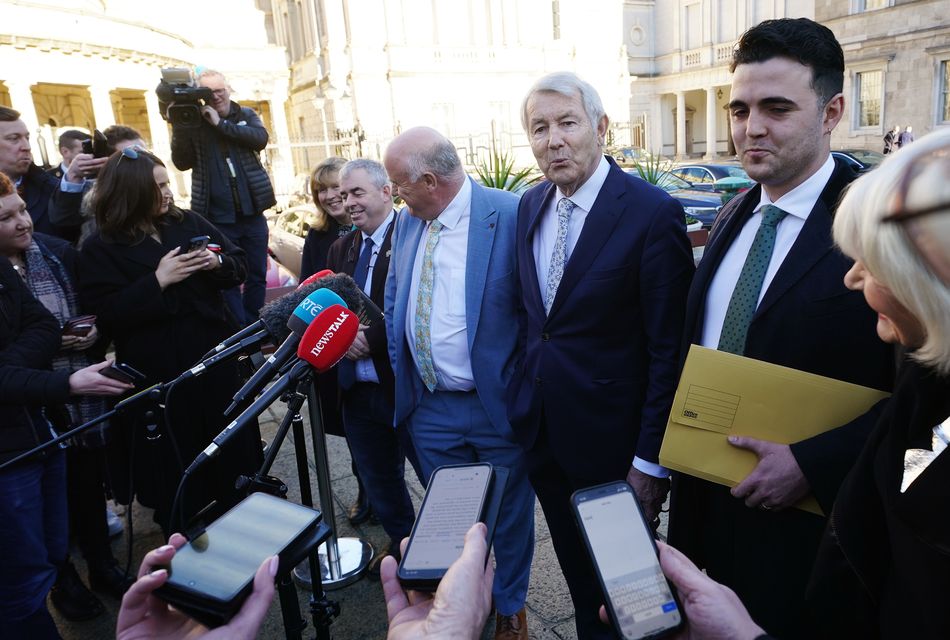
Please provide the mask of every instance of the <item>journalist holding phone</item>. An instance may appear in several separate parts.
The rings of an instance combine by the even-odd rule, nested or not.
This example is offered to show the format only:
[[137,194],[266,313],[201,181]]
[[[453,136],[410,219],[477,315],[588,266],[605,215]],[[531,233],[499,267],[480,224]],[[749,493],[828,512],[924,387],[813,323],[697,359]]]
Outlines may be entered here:
[[[98,374],[109,362],[77,368],[71,363],[51,371],[50,364],[62,346],[61,325],[30,293],[23,279],[6,258],[0,258],[0,464],[52,439],[54,435],[48,416],[60,405],[80,395],[117,395],[131,387]],[[65,457],[59,449],[27,460],[0,471],[0,557],[0,637],[41,639],[60,637],[45,605],[46,596],[67,554],[67,530]],[[26,214],[25,205],[6,176],[0,174],[0,228],[16,224]]]
[[[84,243],[80,257],[81,297],[87,310],[96,314],[101,327],[114,337],[117,360],[145,374],[141,387],[171,380],[194,365],[206,351],[238,329],[221,296],[224,290],[241,284],[245,274],[244,254],[205,218],[174,206],[166,168],[159,158],[141,149],[127,148],[113,155],[99,175],[93,204],[99,232]],[[167,397],[164,415],[157,405],[121,417],[126,427],[116,432],[116,490],[121,495],[131,472],[136,496],[142,504],[156,509],[155,521],[168,528],[168,516],[184,465],[191,461],[225,425],[223,410],[238,385],[237,371],[231,362],[206,373],[199,385],[184,382]],[[207,504],[212,498],[225,499],[231,495],[236,475],[253,471],[260,456],[259,434],[248,428],[226,454],[189,483],[184,501],[186,516]],[[200,246],[206,241],[205,236],[222,247],[218,254]],[[196,251],[182,253],[195,244]],[[118,495],[121,502],[132,496]]]

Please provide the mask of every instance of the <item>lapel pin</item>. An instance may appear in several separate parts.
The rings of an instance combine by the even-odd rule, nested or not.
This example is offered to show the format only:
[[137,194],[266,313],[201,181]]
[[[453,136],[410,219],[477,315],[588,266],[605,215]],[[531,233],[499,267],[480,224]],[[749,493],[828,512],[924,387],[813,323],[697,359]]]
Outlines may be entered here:
[[489,226],[490,230],[492,228],[494,228],[495,224],[496,223],[490,223]]

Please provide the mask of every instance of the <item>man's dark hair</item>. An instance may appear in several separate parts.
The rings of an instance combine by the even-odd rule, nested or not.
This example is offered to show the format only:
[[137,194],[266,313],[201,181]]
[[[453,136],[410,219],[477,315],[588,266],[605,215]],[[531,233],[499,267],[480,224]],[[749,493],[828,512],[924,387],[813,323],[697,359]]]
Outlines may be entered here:
[[117,143],[124,141],[134,141],[142,138],[141,134],[134,128],[122,125],[113,125],[108,127],[102,132],[105,137],[110,148],[114,150]]
[[21,113],[9,107],[5,106],[0,106],[0,122],[13,122],[20,119]]
[[807,18],[765,20],[746,31],[740,38],[734,50],[730,71],[734,72],[738,65],[764,62],[777,57],[788,58],[812,69],[811,86],[819,98],[822,107],[835,95],[842,92],[844,75],[844,54],[833,32],[826,27]]
[[83,141],[91,139],[91,136],[87,133],[75,129],[71,129],[63,132],[59,137],[58,142],[59,149],[69,145],[71,141]]

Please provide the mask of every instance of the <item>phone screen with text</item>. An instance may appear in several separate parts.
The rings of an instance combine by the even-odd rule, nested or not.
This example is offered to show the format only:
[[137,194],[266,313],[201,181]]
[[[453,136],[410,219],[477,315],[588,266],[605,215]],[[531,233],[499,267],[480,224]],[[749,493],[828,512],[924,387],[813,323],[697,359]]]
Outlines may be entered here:
[[662,571],[648,530],[640,514],[632,492],[618,489],[616,493],[594,497],[577,503],[577,509],[593,554],[596,566],[601,576],[623,637],[629,639],[648,637],[675,627],[681,622],[681,615],[669,585]]
[[431,478],[424,502],[402,565],[403,569],[410,571],[446,569],[461,555],[465,534],[481,516],[492,472],[489,465],[475,465],[464,467],[450,467],[438,470]]

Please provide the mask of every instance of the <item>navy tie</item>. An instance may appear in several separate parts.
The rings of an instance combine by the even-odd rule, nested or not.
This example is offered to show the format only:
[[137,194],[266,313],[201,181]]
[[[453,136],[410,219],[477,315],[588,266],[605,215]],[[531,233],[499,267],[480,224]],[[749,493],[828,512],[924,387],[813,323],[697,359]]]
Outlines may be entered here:
[[[363,247],[355,266],[353,277],[360,289],[364,290],[368,277],[368,273],[370,266],[370,261],[373,251],[374,244],[371,237],[366,237]],[[344,358],[338,365],[338,383],[342,390],[349,390],[356,383],[356,371],[355,362]]]

